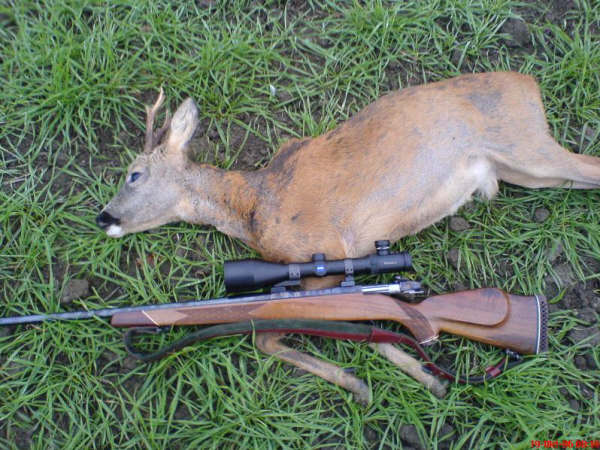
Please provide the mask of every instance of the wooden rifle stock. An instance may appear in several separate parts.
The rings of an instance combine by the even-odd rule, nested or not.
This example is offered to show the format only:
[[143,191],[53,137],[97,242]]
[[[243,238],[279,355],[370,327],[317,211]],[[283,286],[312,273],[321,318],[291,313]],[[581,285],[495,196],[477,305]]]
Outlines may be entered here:
[[431,343],[437,339],[440,331],[451,333],[525,354],[535,354],[547,349],[547,305],[544,296],[527,297],[511,295],[499,289],[485,288],[430,297],[417,304],[406,303],[388,295],[355,293],[323,295],[243,302],[232,304],[210,304],[198,306],[185,306],[146,311],[142,310],[119,313],[112,316],[111,325],[118,327],[135,327],[183,325],[204,325],[264,319],[307,319],[340,321],[391,320],[398,322],[408,328],[421,344]]

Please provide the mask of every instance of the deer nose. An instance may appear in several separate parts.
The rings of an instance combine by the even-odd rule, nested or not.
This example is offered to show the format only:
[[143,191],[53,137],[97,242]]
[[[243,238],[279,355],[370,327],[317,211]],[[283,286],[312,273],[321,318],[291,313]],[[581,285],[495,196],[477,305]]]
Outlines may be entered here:
[[120,220],[119,219],[114,217],[108,213],[104,211],[103,210],[96,218],[96,222],[99,227],[103,229],[107,228],[111,225],[116,225],[120,224]]

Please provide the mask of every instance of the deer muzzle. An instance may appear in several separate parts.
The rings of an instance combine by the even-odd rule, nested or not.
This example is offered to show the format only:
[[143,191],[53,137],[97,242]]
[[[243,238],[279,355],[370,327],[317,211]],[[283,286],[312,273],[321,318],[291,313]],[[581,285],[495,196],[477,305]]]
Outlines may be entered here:
[[96,223],[101,229],[105,230],[107,234],[111,237],[119,237],[124,235],[122,228],[120,225],[120,219],[114,217],[106,211],[102,211],[96,218]]

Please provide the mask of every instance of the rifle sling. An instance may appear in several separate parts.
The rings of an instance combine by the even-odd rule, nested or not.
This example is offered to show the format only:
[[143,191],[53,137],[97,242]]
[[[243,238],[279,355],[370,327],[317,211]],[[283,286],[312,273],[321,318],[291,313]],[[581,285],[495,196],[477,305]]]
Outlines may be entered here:
[[155,361],[197,342],[217,337],[237,335],[246,335],[261,332],[271,332],[292,333],[362,342],[391,343],[403,344],[413,348],[425,362],[422,366],[424,370],[451,381],[463,384],[479,384],[495,378],[508,369],[524,361],[520,355],[507,349],[505,358],[495,365],[486,368],[484,376],[460,376],[451,370],[442,367],[434,363],[416,340],[406,334],[394,332],[369,325],[357,323],[317,320],[299,320],[258,320],[247,322],[230,323],[209,326],[193,332],[171,344],[153,352],[140,351],[134,344],[135,337],[142,334],[158,334],[170,329],[170,327],[145,327],[131,328],[124,333],[124,345],[129,354],[137,359],[147,362]]

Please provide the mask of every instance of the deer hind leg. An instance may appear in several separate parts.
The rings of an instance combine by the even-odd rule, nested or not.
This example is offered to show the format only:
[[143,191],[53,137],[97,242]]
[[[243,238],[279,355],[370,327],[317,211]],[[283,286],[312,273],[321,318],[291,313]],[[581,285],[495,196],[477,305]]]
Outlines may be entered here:
[[548,136],[541,143],[537,148],[520,148],[513,150],[509,155],[499,152],[492,157],[496,162],[497,174],[500,179],[506,182],[531,188],[558,187],[570,187],[576,189],[593,189],[600,188],[600,158],[591,156],[572,153],[561,146]]

